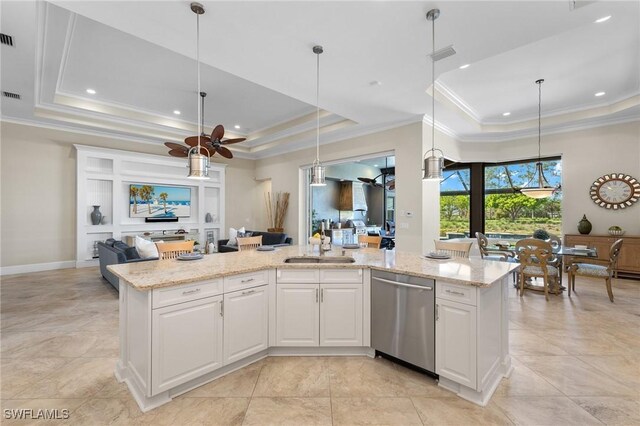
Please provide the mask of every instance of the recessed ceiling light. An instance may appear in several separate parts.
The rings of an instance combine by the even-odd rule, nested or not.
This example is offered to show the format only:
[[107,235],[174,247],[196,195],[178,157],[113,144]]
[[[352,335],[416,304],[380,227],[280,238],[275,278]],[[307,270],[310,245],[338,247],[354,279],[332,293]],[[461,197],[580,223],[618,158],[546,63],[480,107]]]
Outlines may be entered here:
[[469,64],[465,64],[461,66],[460,65],[459,69],[465,69],[469,67],[471,65]]
[[96,93],[97,92],[93,89],[90,88],[86,89],[86,91],[88,94],[95,95]]
[[181,113],[182,112],[178,110],[174,110],[173,113],[176,115],[180,115]]
[[607,93],[603,91],[600,92],[598,92],[594,94],[594,96],[599,97],[603,96]]
[[507,116],[511,115],[511,113],[509,112],[504,112],[502,115],[506,117]]
[[606,21],[610,19],[611,17],[611,15],[609,15],[598,19],[593,22],[595,23],[601,23]]
[[242,127],[239,125],[235,125],[234,127],[235,129],[239,129]]

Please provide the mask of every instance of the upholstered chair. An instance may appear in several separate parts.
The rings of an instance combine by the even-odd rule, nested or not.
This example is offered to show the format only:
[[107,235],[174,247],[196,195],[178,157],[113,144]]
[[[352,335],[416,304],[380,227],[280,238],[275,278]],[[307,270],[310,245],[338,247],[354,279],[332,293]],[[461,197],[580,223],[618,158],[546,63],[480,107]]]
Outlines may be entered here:
[[623,241],[622,239],[617,239],[609,249],[609,260],[593,259],[586,259],[578,263],[573,263],[569,268],[569,277],[568,294],[571,295],[571,290],[575,291],[575,275],[582,276],[600,278],[605,280],[608,295],[611,302],[614,302],[614,297],[612,292],[611,281],[616,268],[619,255]]

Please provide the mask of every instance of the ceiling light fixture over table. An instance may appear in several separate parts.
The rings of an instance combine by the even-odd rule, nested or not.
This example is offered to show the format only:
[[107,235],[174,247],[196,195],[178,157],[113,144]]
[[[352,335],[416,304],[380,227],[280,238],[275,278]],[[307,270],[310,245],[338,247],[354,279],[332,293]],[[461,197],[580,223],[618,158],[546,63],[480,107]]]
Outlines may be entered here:
[[541,86],[545,79],[539,79],[534,83],[538,84],[539,99],[538,118],[538,160],[536,163],[536,170],[532,179],[524,187],[520,189],[520,192],[526,196],[536,199],[547,198],[553,195],[553,194],[556,189],[549,184],[544,175],[541,159]]
[[317,59],[316,64],[316,105],[316,156],[311,169],[311,186],[325,186],[325,169],[320,162],[319,155],[319,146],[320,126],[319,119],[320,117],[319,100],[320,72],[320,63],[319,58],[323,51],[323,47],[318,45],[313,47],[313,53],[316,54]]
[[[435,20],[440,16],[440,9],[431,9],[426,16],[427,20],[432,22],[432,53],[431,57],[432,63],[432,142],[432,148],[426,152],[423,158],[424,167],[423,170],[423,180],[441,180],[443,176],[444,158],[442,150],[435,148]],[[439,157],[436,152],[436,151],[440,152]],[[431,155],[427,157],[430,152]]]
[[[222,145],[227,145],[244,141],[246,138],[241,138],[222,140],[224,136],[224,127],[219,124],[212,131],[211,136],[204,134],[203,130],[204,124],[204,101],[207,94],[201,91],[200,64],[199,56],[200,48],[200,40],[199,21],[200,15],[205,13],[204,7],[199,3],[194,2],[190,4],[191,10],[196,14],[197,44],[196,42],[197,58],[197,80],[198,112],[198,136],[193,136],[185,138],[186,147],[180,144],[168,142],[164,145],[170,148],[169,155],[176,157],[188,157],[188,161],[189,173],[187,177],[193,179],[208,179],[209,157],[213,156],[216,152],[228,159],[234,158],[232,152]],[[178,115],[180,112],[176,110],[174,113]]]

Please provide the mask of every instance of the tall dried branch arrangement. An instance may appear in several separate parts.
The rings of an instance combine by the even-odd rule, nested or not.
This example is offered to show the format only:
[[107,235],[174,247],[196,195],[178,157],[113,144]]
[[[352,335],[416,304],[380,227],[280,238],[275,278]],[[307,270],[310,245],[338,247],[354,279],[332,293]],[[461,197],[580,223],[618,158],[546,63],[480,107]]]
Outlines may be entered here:
[[265,194],[265,201],[267,213],[267,217],[269,225],[274,228],[283,228],[284,221],[288,210],[290,193],[286,192],[278,192],[272,197],[270,191]]

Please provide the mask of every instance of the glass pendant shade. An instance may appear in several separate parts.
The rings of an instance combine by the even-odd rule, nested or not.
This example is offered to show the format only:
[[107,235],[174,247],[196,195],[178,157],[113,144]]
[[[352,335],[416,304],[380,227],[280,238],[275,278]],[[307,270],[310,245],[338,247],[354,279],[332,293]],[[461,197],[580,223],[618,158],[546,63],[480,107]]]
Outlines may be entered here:
[[311,169],[311,181],[310,186],[326,186],[325,177],[325,167],[318,163],[314,163]]
[[201,154],[197,152],[197,146],[191,148],[189,152],[188,162],[189,172],[187,178],[194,179],[209,179],[209,156]]
[[444,157],[442,155],[438,156],[435,151],[440,151],[441,155],[443,152],[437,149],[427,151],[427,153],[432,152],[432,154],[424,159],[423,180],[443,180]]

